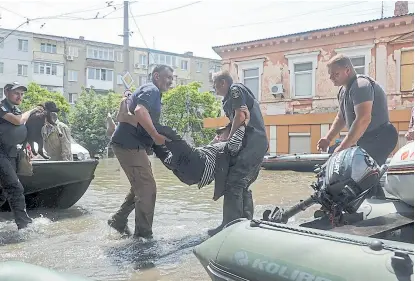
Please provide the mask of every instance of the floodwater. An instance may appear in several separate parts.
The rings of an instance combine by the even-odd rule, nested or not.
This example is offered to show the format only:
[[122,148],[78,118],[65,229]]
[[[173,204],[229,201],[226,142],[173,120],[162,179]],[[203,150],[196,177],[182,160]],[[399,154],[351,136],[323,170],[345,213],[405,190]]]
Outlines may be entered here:
[[[157,182],[158,194],[153,228],[154,240],[145,242],[131,239],[123,239],[106,224],[111,214],[118,209],[129,189],[129,184],[116,159],[105,159],[101,160],[90,188],[79,202],[68,210],[43,210],[29,211],[29,215],[36,218],[32,229],[18,232],[10,213],[0,213],[0,261],[17,260],[83,276],[95,280],[149,281],[168,280],[172,281],[201,280],[210,280],[192,252],[193,247],[207,239],[206,231],[212,227],[216,227],[221,221],[222,199],[215,202],[211,199],[213,194],[212,184],[200,190],[194,186],[189,187],[181,183],[158,159],[152,158],[153,172]],[[255,205],[255,217],[262,218],[262,212],[277,205],[286,207],[305,198],[313,192],[310,187],[315,175],[308,173],[269,171],[262,170],[258,179],[252,186]],[[129,226],[134,230],[134,212],[130,215]],[[313,214],[309,211],[299,215],[299,218],[309,217]]]

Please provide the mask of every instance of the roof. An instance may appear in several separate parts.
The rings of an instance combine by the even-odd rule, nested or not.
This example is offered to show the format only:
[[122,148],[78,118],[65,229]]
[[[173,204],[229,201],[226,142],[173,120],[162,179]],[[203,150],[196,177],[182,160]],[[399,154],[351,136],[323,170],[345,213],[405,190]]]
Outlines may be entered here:
[[289,34],[273,37],[265,38],[242,42],[229,44],[227,45],[215,46],[211,48],[215,51],[219,49],[227,47],[234,47],[242,45],[247,45],[251,43],[255,43],[263,41],[273,40],[278,39],[282,39],[304,35],[307,35],[311,33],[317,32],[321,32],[334,30],[340,28],[348,27],[366,24],[368,23],[372,23],[386,21],[390,19],[394,19],[407,17],[410,16],[414,17],[414,13],[404,14],[406,15],[397,16],[393,16],[384,18],[376,19],[348,24],[325,28],[306,31],[295,33]]
[[[0,28],[0,35],[2,32],[11,33],[9,32],[15,33],[21,35],[23,34],[31,36],[35,38],[49,39],[50,40],[75,42],[83,44],[97,45],[114,47],[115,48],[123,48],[123,45],[98,41],[94,41],[78,38],[69,37],[61,36],[46,34],[37,33],[25,31],[15,30]],[[220,60],[211,58],[193,56],[187,55],[185,52],[184,54],[168,52],[149,48],[145,48],[130,46],[131,49],[148,52],[158,53],[163,54],[172,55],[180,57],[184,57],[191,58],[207,60],[214,62],[220,62]]]

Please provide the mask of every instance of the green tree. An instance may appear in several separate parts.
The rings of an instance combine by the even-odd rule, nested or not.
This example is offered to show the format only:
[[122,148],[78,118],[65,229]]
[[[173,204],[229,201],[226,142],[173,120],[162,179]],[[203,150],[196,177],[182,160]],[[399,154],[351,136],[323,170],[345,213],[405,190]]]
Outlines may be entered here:
[[163,94],[162,103],[163,101],[162,117],[162,121],[164,124],[173,128],[181,135],[190,134],[196,146],[200,146],[209,143],[213,138],[215,134],[215,130],[213,129],[203,128],[203,118],[216,117],[220,114],[220,103],[210,92],[199,92],[201,84],[197,82],[193,82],[187,85],[181,85]]
[[20,107],[22,111],[27,111],[40,104],[42,104],[48,101],[54,101],[60,110],[59,115],[60,118],[66,119],[66,114],[69,114],[70,105],[63,95],[58,92],[49,92],[48,90],[33,82],[28,85],[28,89],[25,95],[22,103]]
[[106,125],[105,121],[108,113],[115,114],[118,110],[122,95],[111,92],[107,94],[98,94],[92,89],[87,92],[84,88],[81,94],[69,116],[70,125],[73,136],[79,143],[87,149],[92,157],[102,152],[108,144],[108,139],[106,136]]

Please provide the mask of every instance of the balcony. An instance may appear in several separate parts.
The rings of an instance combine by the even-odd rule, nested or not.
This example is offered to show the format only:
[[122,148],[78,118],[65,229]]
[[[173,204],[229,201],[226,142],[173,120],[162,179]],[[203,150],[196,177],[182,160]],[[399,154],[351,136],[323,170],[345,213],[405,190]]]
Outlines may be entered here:
[[41,61],[54,62],[64,63],[65,62],[65,58],[63,52],[62,54],[58,53],[49,53],[37,51],[34,51],[33,54],[33,60]]

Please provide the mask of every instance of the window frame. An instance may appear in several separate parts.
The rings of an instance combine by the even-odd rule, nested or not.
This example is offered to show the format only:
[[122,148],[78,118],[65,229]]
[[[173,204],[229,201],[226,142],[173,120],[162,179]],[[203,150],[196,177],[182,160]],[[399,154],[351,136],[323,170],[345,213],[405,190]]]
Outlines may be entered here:
[[240,83],[244,83],[245,79],[244,74],[244,70],[246,70],[258,68],[258,80],[259,78],[258,85],[258,97],[256,98],[259,103],[262,99],[262,78],[265,59],[266,58],[258,58],[260,59],[256,59],[247,61],[239,61],[235,62],[235,64],[238,68],[238,78]]
[[399,94],[401,91],[401,60],[402,52],[409,51],[414,51],[414,47],[405,47],[407,48],[403,48],[394,51],[394,57],[396,65],[396,74],[395,79],[396,83],[395,85],[395,89]]
[[[290,97],[293,99],[307,99],[315,97],[316,93],[316,71],[318,64],[318,57],[321,51],[316,51],[312,52],[305,53],[289,54],[284,55],[288,61],[290,81],[290,87],[289,85],[290,93]],[[312,75],[311,95],[303,96],[297,96],[295,90],[295,73],[294,69],[296,64],[302,64],[305,63],[312,63],[312,71],[311,75]]]
[[[21,64],[16,65],[18,66],[17,76],[28,77],[28,66],[29,65]],[[19,68],[21,65],[22,72],[23,73],[19,74]],[[24,74],[24,69],[26,69],[26,74]]]
[[371,44],[367,45],[363,45],[347,47],[339,48],[333,50],[338,54],[342,54],[347,56],[351,58],[363,57],[364,55],[365,59],[365,68],[364,75],[369,76],[370,74],[370,65],[372,58],[372,50],[375,46],[375,44]]
[[[29,47],[28,49],[29,41],[26,39],[18,39],[18,51],[24,52],[28,52]],[[26,48],[23,47],[26,46]]]

